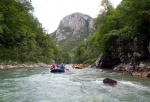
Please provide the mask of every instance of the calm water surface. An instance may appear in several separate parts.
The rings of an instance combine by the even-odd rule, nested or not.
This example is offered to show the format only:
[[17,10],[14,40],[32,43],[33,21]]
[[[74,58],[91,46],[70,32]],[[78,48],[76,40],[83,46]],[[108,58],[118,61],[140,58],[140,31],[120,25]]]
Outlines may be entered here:
[[[126,75],[122,75],[122,74],[109,71],[98,72],[97,69],[92,68],[80,69],[73,69],[70,64],[65,66],[71,70],[65,73],[59,74],[54,74],[49,72],[47,68],[40,68],[22,69],[4,70],[0,70],[0,102],[150,102],[150,79],[148,78],[134,77]],[[113,87],[105,86],[102,82],[102,80],[107,77],[110,78],[117,80],[119,84],[115,87]]]

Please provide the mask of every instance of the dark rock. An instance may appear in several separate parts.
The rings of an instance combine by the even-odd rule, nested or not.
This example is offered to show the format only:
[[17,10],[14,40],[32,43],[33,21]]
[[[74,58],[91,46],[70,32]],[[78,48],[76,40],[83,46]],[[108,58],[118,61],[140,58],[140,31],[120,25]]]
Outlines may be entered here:
[[146,77],[150,77],[150,73],[149,71]]
[[116,65],[120,63],[120,59],[118,58],[110,59],[104,58],[106,59],[101,59],[99,64],[98,67],[101,68],[111,68]]
[[117,81],[114,80],[109,78],[105,78],[103,81],[104,84],[109,86],[113,86],[113,87],[117,85]]

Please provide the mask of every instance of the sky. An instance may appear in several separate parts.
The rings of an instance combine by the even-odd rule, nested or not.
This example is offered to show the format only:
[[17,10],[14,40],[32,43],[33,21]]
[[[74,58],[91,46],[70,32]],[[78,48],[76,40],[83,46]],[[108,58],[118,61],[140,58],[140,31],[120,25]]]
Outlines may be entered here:
[[[38,18],[39,22],[40,22],[47,32],[47,33],[51,33],[55,31],[57,29],[60,22],[63,18],[64,17],[73,13],[78,12],[89,15],[90,16],[94,18],[96,18],[99,13],[100,9],[100,4],[101,0],[32,0],[32,6],[34,7],[34,11],[33,13],[36,18]],[[112,4],[116,7],[121,1],[122,0],[110,0]]]

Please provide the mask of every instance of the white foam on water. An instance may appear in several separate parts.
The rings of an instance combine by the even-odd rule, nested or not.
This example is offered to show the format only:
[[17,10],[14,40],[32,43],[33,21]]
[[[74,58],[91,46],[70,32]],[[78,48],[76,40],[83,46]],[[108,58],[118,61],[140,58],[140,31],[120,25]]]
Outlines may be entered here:
[[102,79],[96,79],[96,80],[91,82],[98,84],[102,84],[103,83]]
[[148,87],[138,84],[139,83],[136,84],[130,81],[120,81],[119,83],[124,85],[127,86],[133,87],[138,89],[145,90],[150,90]]
[[73,82],[73,85],[77,85],[78,86],[83,85],[79,82]]

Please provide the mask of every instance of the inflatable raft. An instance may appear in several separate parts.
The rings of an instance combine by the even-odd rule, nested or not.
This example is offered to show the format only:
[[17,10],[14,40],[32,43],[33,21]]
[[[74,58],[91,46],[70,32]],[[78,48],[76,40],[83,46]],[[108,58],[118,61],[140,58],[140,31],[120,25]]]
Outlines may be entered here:
[[82,69],[84,67],[77,65],[73,67],[76,69]]
[[50,70],[50,72],[55,73],[64,73],[65,71],[65,69],[63,68],[54,68]]

